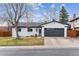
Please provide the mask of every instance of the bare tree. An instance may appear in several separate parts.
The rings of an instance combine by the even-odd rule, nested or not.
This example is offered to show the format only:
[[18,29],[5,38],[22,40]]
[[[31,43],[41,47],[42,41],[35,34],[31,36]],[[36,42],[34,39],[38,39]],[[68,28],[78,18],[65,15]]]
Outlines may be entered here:
[[56,14],[57,10],[54,6],[54,8],[49,7],[48,9],[44,9],[44,11],[40,13],[43,15],[45,22],[51,21],[52,19],[56,19],[57,12]]
[[34,14],[33,15],[33,10],[28,8],[28,9],[25,15],[25,19],[27,19],[27,22],[33,22]]
[[7,17],[4,15],[5,16],[1,16],[0,19],[1,19],[0,22],[2,23],[7,22],[8,27],[8,31],[11,31],[10,24]]
[[9,22],[14,26],[16,33],[16,38],[19,39],[20,38],[18,32],[18,24],[21,18],[26,14],[27,14],[27,8],[28,8],[27,4],[21,3],[10,3],[12,4],[7,4],[5,5],[7,14],[9,19]]

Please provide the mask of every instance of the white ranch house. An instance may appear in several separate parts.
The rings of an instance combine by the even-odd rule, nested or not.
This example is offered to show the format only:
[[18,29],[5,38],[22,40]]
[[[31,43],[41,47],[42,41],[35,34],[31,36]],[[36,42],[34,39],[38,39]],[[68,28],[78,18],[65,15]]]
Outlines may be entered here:
[[[29,23],[31,22],[23,23],[19,23],[18,27],[19,35],[20,36],[33,36],[38,35],[43,37],[47,36],[48,37],[67,37],[67,25],[59,23],[58,21],[52,21],[44,24],[33,22]],[[12,37],[16,37],[16,32],[14,27],[12,27]]]

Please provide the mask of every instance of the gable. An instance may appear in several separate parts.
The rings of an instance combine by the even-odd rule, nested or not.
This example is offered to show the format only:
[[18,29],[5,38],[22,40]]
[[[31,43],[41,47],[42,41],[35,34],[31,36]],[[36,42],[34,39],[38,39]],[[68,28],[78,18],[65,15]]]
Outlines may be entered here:
[[79,17],[76,18],[72,20],[69,21],[71,22],[75,22],[73,21],[79,20]]
[[66,25],[56,22],[52,22],[47,24],[41,25],[44,26],[46,28],[64,28],[65,26]]

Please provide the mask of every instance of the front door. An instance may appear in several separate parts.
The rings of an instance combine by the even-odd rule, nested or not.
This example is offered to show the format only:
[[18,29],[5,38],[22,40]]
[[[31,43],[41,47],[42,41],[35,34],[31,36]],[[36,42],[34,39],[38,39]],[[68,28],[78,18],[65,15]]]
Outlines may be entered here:
[[41,37],[41,27],[39,30],[39,34]]

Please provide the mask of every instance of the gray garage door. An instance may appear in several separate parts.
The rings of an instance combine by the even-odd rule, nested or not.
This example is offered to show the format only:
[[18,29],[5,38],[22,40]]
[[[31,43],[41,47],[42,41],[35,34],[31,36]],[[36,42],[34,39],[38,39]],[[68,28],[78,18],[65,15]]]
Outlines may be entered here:
[[64,37],[64,28],[45,28],[44,31],[44,36],[48,36],[59,37]]

